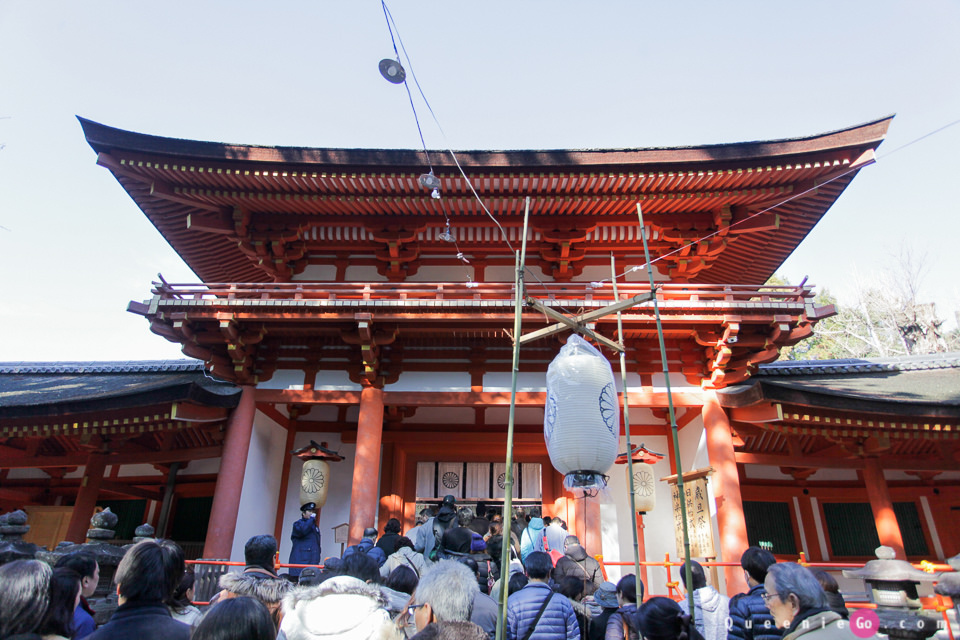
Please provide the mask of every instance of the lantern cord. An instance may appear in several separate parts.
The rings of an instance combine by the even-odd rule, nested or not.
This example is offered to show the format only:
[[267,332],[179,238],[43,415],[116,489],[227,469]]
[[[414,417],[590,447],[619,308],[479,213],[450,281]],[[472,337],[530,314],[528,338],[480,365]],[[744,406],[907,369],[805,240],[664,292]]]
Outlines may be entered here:
[[[628,387],[625,349],[625,340],[622,321],[622,313],[618,310],[616,315],[619,344],[624,348],[619,354],[622,385],[623,403],[623,417],[626,441],[628,452],[632,447],[629,413],[629,392]],[[633,537],[635,577],[640,580],[639,539],[639,534],[637,525],[636,508],[635,481],[633,471],[632,452],[627,455],[626,465],[628,473],[632,531]],[[619,300],[617,284],[615,258],[611,251],[610,258],[611,273],[614,301]]]
[[[517,388],[518,384],[520,337],[522,313],[522,302],[525,298],[524,289],[524,266],[530,206],[530,198],[526,196],[523,227],[523,234],[520,253],[516,255],[514,335],[513,344],[511,394],[509,411],[506,448],[503,519],[505,528],[510,526],[512,514],[513,465],[513,446]],[[505,615],[508,601],[508,579],[500,579],[500,604],[498,612],[495,640],[504,640],[506,631],[505,626],[506,619]],[[510,544],[503,544],[500,566],[508,570],[510,563]]]
[[[403,82],[414,117],[424,153],[431,173],[433,173],[433,167],[429,152],[427,148],[410,88],[408,83],[404,77]],[[385,0],[381,0],[381,2],[391,39],[393,47],[398,63],[400,62],[400,57],[394,37],[394,31],[396,28],[392,15],[386,5]],[[401,39],[400,44],[413,75],[413,69],[408,56]],[[399,40],[399,33],[397,30],[397,37]]]
[[[659,346],[661,357],[667,397],[670,423],[674,450],[677,481],[681,511],[685,566],[685,584],[692,585],[690,546],[688,520],[684,489],[678,429],[672,395],[668,364],[663,331],[657,298],[654,296],[652,300],[655,316]],[[650,289],[654,291],[654,283],[649,250],[646,235],[643,231],[644,225],[641,203],[637,203],[637,209]],[[695,622],[694,589],[689,589],[688,594],[688,610],[691,617],[691,623]]]
[[[389,9],[386,4],[385,0],[381,0],[395,54],[399,62],[401,50],[412,78],[425,105],[447,146],[446,150],[449,154],[474,198],[487,216],[497,227],[504,243],[508,249],[516,258],[517,252],[512,245],[504,228],[484,202],[461,165],[456,154],[449,145],[449,140],[418,80],[411,60],[406,50],[399,30]],[[419,133],[431,172],[433,168],[424,140],[420,124],[409,87],[405,79],[403,85],[407,90]],[[545,290],[551,294],[555,293],[535,272],[523,264],[522,268]],[[457,246],[457,256],[462,262],[469,262]],[[561,305],[555,307],[572,316],[572,312]],[[449,216],[444,208],[443,213],[445,218],[449,223]],[[563,298],[559,295],[553,295],[558,300]],[[525,234],[522,242],[526,241]],[[399,50],[396,48],[399,41]]]

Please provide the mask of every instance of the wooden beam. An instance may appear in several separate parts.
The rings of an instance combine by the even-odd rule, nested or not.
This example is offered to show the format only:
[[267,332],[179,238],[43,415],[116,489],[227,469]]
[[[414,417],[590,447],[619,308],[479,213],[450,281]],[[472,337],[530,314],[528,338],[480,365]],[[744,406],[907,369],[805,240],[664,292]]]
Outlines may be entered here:
[[171,409],[171,419],[187,422],[214,422],[226,420],[229,415],[229,409],[218,407],[205,406],[184,402],[174,402]]
[[[756,454],[739,452],[735,454],[737,464],[752,464],[772,466],[797,466],[823,468],[852,469],[864,469],[866,462],[861,458],[845,458],[819,457],[806,455],[800,460],[793,456],[788,456],[768,454]],[[883,468],[889,470],[919,470],[956,471],[960,470],[960,464],[946,460],[927,457],[885,456],[881,459]]]
[[527,297],[527,304],[533,307],[545,315],[560,322],[561,328],[553,330],[543,336],[550,335],[566,329],[572,330],[578,333],[582,333],[618,353],[625,351],[623,346],[603,336],[598,334],[594,331],[557,311],[544,305],[539,301],[533,298]]
[[[508,406],[510,402],[510,392],[420,392],[384,391],[384,402],[386,406],[463,407]],[[359,404],[360,393],[351,391],[286,390],[257,389],[257,402],[264,403],[332,404],[343,405]],[[631,390],[629,396],[631,408],[667,407],[667,392]],[[699,407],[703,405],[702,393],[699,389],[672,391],[674,406]],[[545,406],[546,392],[517,392],[515,403],[519,406]]]
[[754,424],[759,423],[778,422],[783,420],[783,413],[781,405],[777,403],[769,403],[755,406],[734,408],[729,411],[730,419],[734,421]]
[[139,488],[126,483],[117,481],[104,479],[100,486],[101,492],[110,492],[123,495],[159,501],[163,499],[161,490],[151,490]]
[[[567,319],[578,325],[590,322],[598,319],[630,308],[653,299],[654,293],[645,293],[636,295],[626,300],[612,304],[596,310],[575,316]],[[570,328],[565,319],[564,321],[521,336],[519,341],[521,345]],[[543,305],[543,309],[550,308]],[[534,299],[528,297],[528,301]]]
[[[212,446],[168,451],[152,452],[131,452],[106,456],[106,464],[114,465],[123,464],[158,464],[221,457],[221,446]],[[0,469],[9,468],[28,468],[77,467],[86,465],[88,454],[70,454],[62,456],[49,456],[32,458],[6,455],[0,456]]]

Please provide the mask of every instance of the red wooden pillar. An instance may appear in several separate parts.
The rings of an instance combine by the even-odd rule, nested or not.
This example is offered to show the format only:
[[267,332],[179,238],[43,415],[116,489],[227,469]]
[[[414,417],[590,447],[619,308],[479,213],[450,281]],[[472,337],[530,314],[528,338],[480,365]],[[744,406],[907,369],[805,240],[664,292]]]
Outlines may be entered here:
[[349,544],[353,545],[359,542],[365,528],[374,526],[378,505],[378,487],[384,407],[383,402],[383,390],[370,386],[366,386],[361,390],[360,408],[350,507],[349,525]]
[[79,544],[85,541],[87,532],[90,528],[90,520],[93,516],[106,465],[106,457],[102,454],[92,454],[88,457],[85,467],[84,474],[75,504],[73,508],[65,540]]
[[[702,414],[705,427],[708,454],[714,473],[712,480],[716,504],[721,556],[724,562],[737,562],[749,545],[742,502],[739,478],[729,420],[713,391],[703,390],[704,404]],[[724,567],[727,594],[733,594],[748,591],[740,566]]]
[[221,455],[221,460],[203,553],[203,558],[214,559],[230,558],[237,523],[241,493],[256,409],[255,402],[255,388],[251,386],[243,386],[239,403],[232,413],[229,421]]
[[874,516],[880,544],[893,548],[898,559],[907,560],[904,548],[901,532],[895,514],[888,487],[878,458],[867,458],[863,474],[868,496]]

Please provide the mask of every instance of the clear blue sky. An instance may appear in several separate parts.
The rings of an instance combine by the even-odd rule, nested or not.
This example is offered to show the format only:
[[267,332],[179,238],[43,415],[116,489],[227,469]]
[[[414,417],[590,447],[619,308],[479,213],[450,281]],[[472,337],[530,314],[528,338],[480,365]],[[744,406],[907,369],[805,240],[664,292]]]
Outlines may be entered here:
[[[903,242],[928,256],[925,293],[947,317],[960,307],[960,287],[957,283],[960,207],[954,193],[959,172],[960,124],[893,154],[893,150],[960,117],[960,4],[954,1],[738,2],[439,2],[395,0],[389,3],[424,90],[448,137],[444,139],[421,108],[428,146],[461,149],[596,148],[694,145],[810,135],[897,113],[877,164],[864,170],[781,271],[794,282],[803,277],[844,297],[854,268],[864,276],[887,267]],[[84,141],[75,114],[128,130],[173,137],[266,145],[415,148],[420,144],[404,90],[381,79],[376,64],[393,53],[380,2],[135,2],[0,0],[0,145],[0,283],[0,360],[134,359],[180,357],[179,348],[150,333],[144,319],[124,312],[127,301],[146,298],[158,270],[170,281],[197,281],[127,196]]]

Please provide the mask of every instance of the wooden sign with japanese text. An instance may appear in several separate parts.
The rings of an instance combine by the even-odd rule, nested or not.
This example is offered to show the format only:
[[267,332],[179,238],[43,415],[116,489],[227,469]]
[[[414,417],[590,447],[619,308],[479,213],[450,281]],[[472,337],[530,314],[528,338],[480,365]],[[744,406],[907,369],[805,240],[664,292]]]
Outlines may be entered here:
[[[707,473],[690,472],[689,476],[698,476],[687,479],[688,474],[684,474],[684,490],[688,523],[688,531],[691,558],[715,558],[707,485],[708,480]],[[666,480],[672,484],[672,502],[677,552],[678,556],[685,557],[683,540],[682,517],[679,488],[676,482],[676,476]]]

